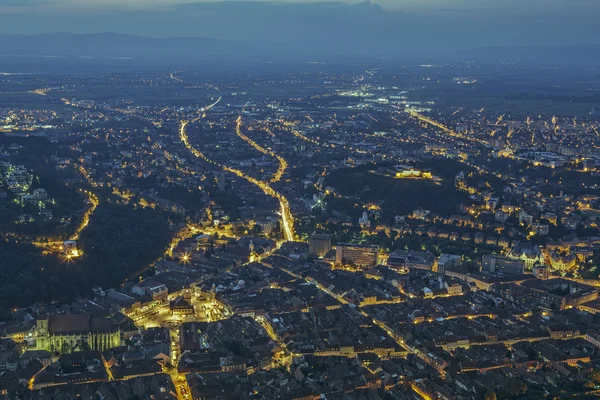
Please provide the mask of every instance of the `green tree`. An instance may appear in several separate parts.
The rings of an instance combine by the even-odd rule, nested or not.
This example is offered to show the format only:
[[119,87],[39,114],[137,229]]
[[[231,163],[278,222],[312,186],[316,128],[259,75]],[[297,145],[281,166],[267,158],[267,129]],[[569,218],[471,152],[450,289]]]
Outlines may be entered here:
[[600,370],[595,370],[591,372],[589,377],[594,383],[599,384],[600,384]]
[[466,262],[464,265],[469,273],[473,273],[478,272],[480,271],[480,267],[477,263],[473,262]]
[[260,236],[262,233],[262,229],[260,225],[256,224],[252,227],[251,234],[253,236]]
[[485,394],[484,399],[485,400],[496,400],[497,398],[497,396],[495,392],[493,391],[489,391]]
[[523,395],[527,393],[528,387],[526,383],[522,381],[516,381],[511,387],[511,394],[514,396],[519,396]]

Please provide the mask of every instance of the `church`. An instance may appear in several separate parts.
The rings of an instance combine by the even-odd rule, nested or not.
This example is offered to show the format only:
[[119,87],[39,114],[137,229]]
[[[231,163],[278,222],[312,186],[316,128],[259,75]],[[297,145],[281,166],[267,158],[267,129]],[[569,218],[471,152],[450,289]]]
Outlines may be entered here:
[[73,315],[55,315],[45,319],[37,319],[36,346],[37,350],[45,350],[64,354],[75,351],[90,350],[103,351],[110,348],[120,346],[120,328],[110,320],[105,318],[94,318],[84,314],[77,314]]

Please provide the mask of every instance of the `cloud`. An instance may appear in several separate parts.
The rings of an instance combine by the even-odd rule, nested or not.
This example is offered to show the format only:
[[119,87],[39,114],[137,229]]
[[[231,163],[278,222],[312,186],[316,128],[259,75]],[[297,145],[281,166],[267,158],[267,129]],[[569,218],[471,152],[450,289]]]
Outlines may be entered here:
[[[20,7],[27,8],[33,5],[43,7],[46,9],[52,8],[58,10],[75,9],[80,10],[89,9],[115,9],[138,10],[150,10],[160,8],[168,8],[183,4],[223,2],[228,0],[0,0],[0,6],[8,6],[16,8]],[[324,1],[329,2],[331,0],[276,0],[275,3],[312,3]],[[252,3],[269,2],[269,0],[235,0],[237,3],[242,1]],[[352,0],[333,0],[335,1],[352,3]]]
[[465,16],[472,15],[487,15],[491,16],[498,15],[542,15],[562,13],[565,12],[582,14],[592,12],[600,12],[600,1],[596,0],[380,0],[379,2],[384,6],[391,8],[399,8],[407,11],[425,13],[446,12],[450,10],[463,12]]
[[[570,15],[579,14],[600,13],[600,0],[595,0],[370,0],[388,10],[396,10],[424,14],[446,13],[450,11],[456,11],[466,17],[471,16],[528,15],[542,15],[566,13]],[[231,1],[229,0],[0,0],[0,9],[15,12],[55,11],[62,12],[79,12],[105,10],[150,10],[170,8],[187,3],[209,3],[217,1]],[[275,0],[276,3],[312,3],[337,1],[352,4],[367,0]],[[233,0],[237,2],[242,1],[250,3],[268,2],[268,0]]]
[[24,11],[51,11],[64,12],[105,10],[109,9],[114,10],[134,10],[155,9],[159,7],[171,6],[184,1],[174,0],[0,0],[0,7],[9,8],[15,12]]
[[35,5],[48,4],[50,0],[0,0],[0,5],[7,6],[26,6]]

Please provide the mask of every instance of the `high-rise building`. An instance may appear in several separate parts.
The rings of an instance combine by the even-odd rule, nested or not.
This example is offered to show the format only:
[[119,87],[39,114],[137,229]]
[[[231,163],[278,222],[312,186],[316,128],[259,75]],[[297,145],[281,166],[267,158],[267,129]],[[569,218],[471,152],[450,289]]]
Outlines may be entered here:
[[330,235],[326,234],[312,234],[309,240],[309,253],[314,256],[319,257],[324,257],[331,249],[331,239]]
[[352,264],[357,266],[368,267],[372,267],[378,264],[379,246],[346,244],[342,243],[337,245],[336,250],[336,265]]

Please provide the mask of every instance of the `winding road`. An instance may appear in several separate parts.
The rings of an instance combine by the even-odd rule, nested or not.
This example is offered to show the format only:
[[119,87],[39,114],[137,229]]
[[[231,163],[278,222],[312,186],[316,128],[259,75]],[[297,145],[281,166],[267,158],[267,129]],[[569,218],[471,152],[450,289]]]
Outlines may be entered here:
[[279,163],[279,167],[269,182],[275,183],[281,180],[282,177],[288,167],[287,161],[282,157],[276,154],[271,150],[263,147],[247,136],[241,132],[242,118],[240,115],[236,121],[236,133],[239,137],[264,155],[268,155],[272,157],[277,159]]
[[233,173],[237,176],[244,179],[260,188],[264,193],[278,200],[281,208],[280,212],[282,219],[282,224],[285,240],[286,241],[294,241],[294,220],[288,200],[268,183],[259,180],[246,174],[242,171],[219,163],[209,158],[203,153],[191,145],[186,131],[186,127],[191,122],[183,119],[180,123],[179,135],[181,140],[188,149],[194,156],[218,167],[227,172]]

